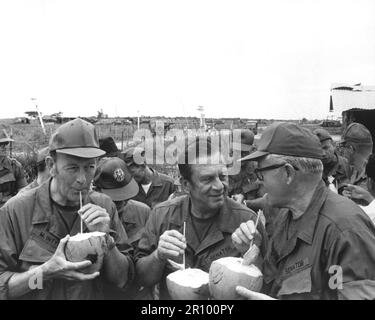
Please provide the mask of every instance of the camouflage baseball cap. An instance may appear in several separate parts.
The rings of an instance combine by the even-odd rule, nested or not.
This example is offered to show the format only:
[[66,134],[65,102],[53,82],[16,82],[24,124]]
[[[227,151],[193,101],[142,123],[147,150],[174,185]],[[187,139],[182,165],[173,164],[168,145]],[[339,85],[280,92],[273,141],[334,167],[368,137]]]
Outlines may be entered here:
[[79,118],[77,118],[60,126],[51,137],[49,145],[50,151],[55,151],[58,153],[62,153],[83,158],[95,158],[104,155],[106,152],[100,149],[98,140],[94,125]]
[[111,197],[112,201],[120,201],[127,200],[134,197],[138,194],[139,189],[138,185],[128,170],[125,163],[122,159],[115,157],[105,157],[100,160],[95,174],[94,181],[95,186],[101,189],[101,191]]

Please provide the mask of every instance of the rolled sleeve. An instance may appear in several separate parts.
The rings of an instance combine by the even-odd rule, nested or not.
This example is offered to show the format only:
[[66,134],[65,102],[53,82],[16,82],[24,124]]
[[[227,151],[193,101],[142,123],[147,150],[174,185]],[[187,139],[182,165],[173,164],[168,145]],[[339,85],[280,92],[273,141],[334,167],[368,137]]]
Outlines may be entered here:
[[126,232],[120,220],[116,209],[114,204],[111,209],[111,228],[110,235],[115,239],[116,246],[121,253],[126,257],[128,264],[128,280],[125,285],[123,289],[129,288],[132,284],[135,278],[135,269],[133,257],[133,248],[129,242]]

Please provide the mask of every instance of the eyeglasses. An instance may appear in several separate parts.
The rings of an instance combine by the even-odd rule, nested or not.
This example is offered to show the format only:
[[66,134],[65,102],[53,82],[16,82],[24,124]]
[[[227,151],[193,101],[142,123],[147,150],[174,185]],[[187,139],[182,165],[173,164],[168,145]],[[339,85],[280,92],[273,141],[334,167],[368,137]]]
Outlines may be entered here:
[[[259,168],[254,169],[254,173],[255,173],[258,179],[258,180],[263,181],[264,179],[263,173],[262,172],[271,170],[275,169],[280,168],[288,164],[289,163],[281,163],[283,164],[278,164],[272,165],[267,167]],[[298,168],[293,165],[291,165],[295,170],[299,170]]]

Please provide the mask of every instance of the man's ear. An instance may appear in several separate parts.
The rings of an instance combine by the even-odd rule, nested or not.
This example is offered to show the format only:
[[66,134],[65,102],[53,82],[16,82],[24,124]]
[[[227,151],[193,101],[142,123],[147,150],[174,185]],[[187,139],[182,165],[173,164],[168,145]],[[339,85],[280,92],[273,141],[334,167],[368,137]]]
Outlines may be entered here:
[[286,173],[287,175],[287,179],[286,183],[290,185],[293,180],[296,174],[296,169],[292,168],[294,167],[288,163],[285,166]]
[[56,174],[56,164],[54,160],[51,156],[47,156],[45,160],[46,164],[51,176],[54,177]]

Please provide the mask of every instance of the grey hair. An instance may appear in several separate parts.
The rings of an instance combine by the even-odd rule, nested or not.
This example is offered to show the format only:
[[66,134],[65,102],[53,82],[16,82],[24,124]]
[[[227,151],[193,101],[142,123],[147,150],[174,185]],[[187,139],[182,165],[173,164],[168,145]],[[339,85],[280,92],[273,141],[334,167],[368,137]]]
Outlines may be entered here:
[[267,156],[267,159],[279,159],[284,161],[299,169],[300,170],[305,173],[312,174],[320,174],[320,176],[323,172],[323,164],[321,160],[320,159],[310,158],[301,157],[287,156],[281,155],[271,154]]

